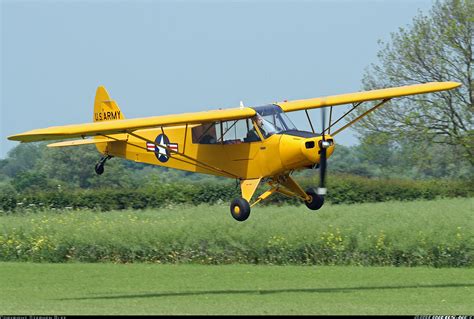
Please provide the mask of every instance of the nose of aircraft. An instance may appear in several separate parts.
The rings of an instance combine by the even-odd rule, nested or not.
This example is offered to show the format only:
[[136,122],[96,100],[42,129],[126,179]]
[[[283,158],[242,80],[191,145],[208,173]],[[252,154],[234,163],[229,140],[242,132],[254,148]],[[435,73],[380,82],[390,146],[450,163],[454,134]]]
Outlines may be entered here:
[[[288,135],[282,135],[279,143],[280,151],[280,159],[282,164],[285,169],[294,169],[308,166],[320,163],[320,152],[321,148],[320,146],[323,141],[321,136],[306,137],[306,138]],[[327,158],[330,157],[334,150],[335,145],[334,140],[331,136],[326,134],[325,136],[326,148],[326,154]]]
[[320,162],[320,153],[321,147],[326,147],[327,151],[326,153],[328,158],[331,156],[334,150],[335,146],[334,138],[326,133],[324,142],[322,136],[314,137],[305,139],[301,147],[301,151],[310,162],[315,164]]

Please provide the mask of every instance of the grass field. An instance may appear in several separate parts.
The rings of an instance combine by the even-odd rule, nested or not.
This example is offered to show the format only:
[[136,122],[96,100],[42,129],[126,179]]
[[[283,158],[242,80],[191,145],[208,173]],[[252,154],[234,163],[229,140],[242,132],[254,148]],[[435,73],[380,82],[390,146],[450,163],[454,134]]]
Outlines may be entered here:
[[450,268],[439,269],[420,267],[412,268],[398,267],[305,266],[231,265],[217,266],[199,265],[113,264],[80,264],[4,263],[0,264],[0,314],[13,314],[200,314],[360,314],[425,315],[430,314],[447,315],[474,314],[474,269]]
[[[101,212],[87,211],[42,211],[0,215],[0,314],[211,314],[249,314],[394,315],[474,315],[474,270],[473,266],[474,236],[473,198],[427,201],[325,206],[320,212],[312,212],[303,207],[257,207],[247,222],[239,223],[231,219],[227,206],[172,207],[157,210]],[[438,267],[395,267],[391,265],[428,265]],[[369,267],[360,265],[385,265],[385,267]]]

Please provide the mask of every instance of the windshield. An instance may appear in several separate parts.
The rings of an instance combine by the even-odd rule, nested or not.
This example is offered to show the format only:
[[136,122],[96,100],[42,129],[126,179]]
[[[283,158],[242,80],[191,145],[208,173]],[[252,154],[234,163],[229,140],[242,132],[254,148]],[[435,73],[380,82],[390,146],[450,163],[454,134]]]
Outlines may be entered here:
[[252,108],[261,116],[262,120],[262,128],[265,132],[267,137],[268,136],[290,130],[296,130],[295,126],[288,117],[281,109],[278,105],[272,105],[268,105],[259,107]]

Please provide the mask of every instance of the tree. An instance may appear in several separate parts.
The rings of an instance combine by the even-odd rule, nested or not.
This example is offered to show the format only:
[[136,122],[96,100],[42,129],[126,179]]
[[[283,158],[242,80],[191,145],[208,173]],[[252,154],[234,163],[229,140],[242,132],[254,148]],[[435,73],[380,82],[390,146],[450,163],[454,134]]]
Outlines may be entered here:
[[[361,160],[360,150],[360,146],[353,146],[349,147],[342,145],[337,145],[336,150],[333,154],[328,161],[328,168],[329,172],[334,173],[339,173],[356,175],[368,177],[373,177],[375,176],[373,168],[370,164],[365,161]],[[307,175],[313,175],[316,173],[311,173]]]
[[[447,146],[448,151],[457,151],[472,164],[474,163],[473,85],[473,70],[474,0],[448,0],[444,1],[436,1],[428,15],[419,14],[408,28],[399,28],[398,32],[392,34],[390,43],[381,42],[382,48],[378,53],[379,64],[373,64],[366,70],[363,80],[364,90],[437,81],[456,81],[462,83],[460,89],[407,97],[390,102],[361,120],[354,126],[355,130],[363,136],[379,133],[387,133],[400,143],[407,140],[424,143],[438,143]],[[367,108],[359,108],[351,118],[352,119],[364,112]]]
[[3,174],[11,178],[15,177],[19,173],[34,169],[37,165],[42,160],[44,144],[38,143],[26,144],[22,143],[17,146],[10,151],[7,158],[1,161],[0,166],[0,174]]
[[38,165],[37,169],[51,179],[55,179],[68,186],[84,188],[94,188],[105,187],[109,188],[124,187],[134,187],[136,186],[132,180],[130,171],[124,167],[123,162],[126,162],[119,158],[114,158],[107,162],[104,175],[99,176],[94,172],[94,167],[101,155],[97,151],[93,145],[88,145],[79,147],[68,147],[48,149],[44,148],[42,162]]
[[53,187],[45,174],[33,171],[29,172],[21,172],[16,175],[12,181],[12,184],[15,189],[20,192],[25,191],[38,191],[42,190],[45,191],[53,189]]

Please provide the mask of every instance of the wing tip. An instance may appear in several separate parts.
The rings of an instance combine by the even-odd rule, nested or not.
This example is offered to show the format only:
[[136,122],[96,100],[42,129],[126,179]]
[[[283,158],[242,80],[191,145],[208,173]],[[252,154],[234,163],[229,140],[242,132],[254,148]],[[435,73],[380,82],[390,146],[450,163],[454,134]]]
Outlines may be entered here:
[[450,83],[452,86],[452,88],[456,88],[462,86],[462,83],[458,82],[457,82],[451,81],[453,82],[447,82]]
[[42,139],[36,139],[34,136],[28,135],[19,134],[19,135],[8,136],[7,139],[11,141],[22,142],[20,143],[29,142],[35,142],[44,140]]
[[21,143],[21,135],[10,135],[12,136],[8,136],[7,139],[11,141],[20,141]]
[[[461,86],[462,84],[463,83],[452,81],[432,81],[434,82],[429,82],[423,83],[404,86],[398,87],[392,87],[395,88],[402,88],[407,87],[405,88],[414,87],[414,88],[418,87],[422,88],[433,89],[437,91],[450,90]],[[390,89],[392,88],[388,88],[386,89]]]
[[37,132],[37,130],[32,130],[34,131],[29,131],[13,135],[7,137],[8,140],[20,142],[24,143],[33,142],[37,142],[54,139],[55,138],[54,134],[46,134],[41,132]]
[[[438,86],[442,89],[440,90],[450,90],[461,86],[462,84],[463,83],[452,81],[446,81],[442,82],[431,82],[432,85],[433,84]],[[429,84],[430,84],[430,83],[426,83]]]

